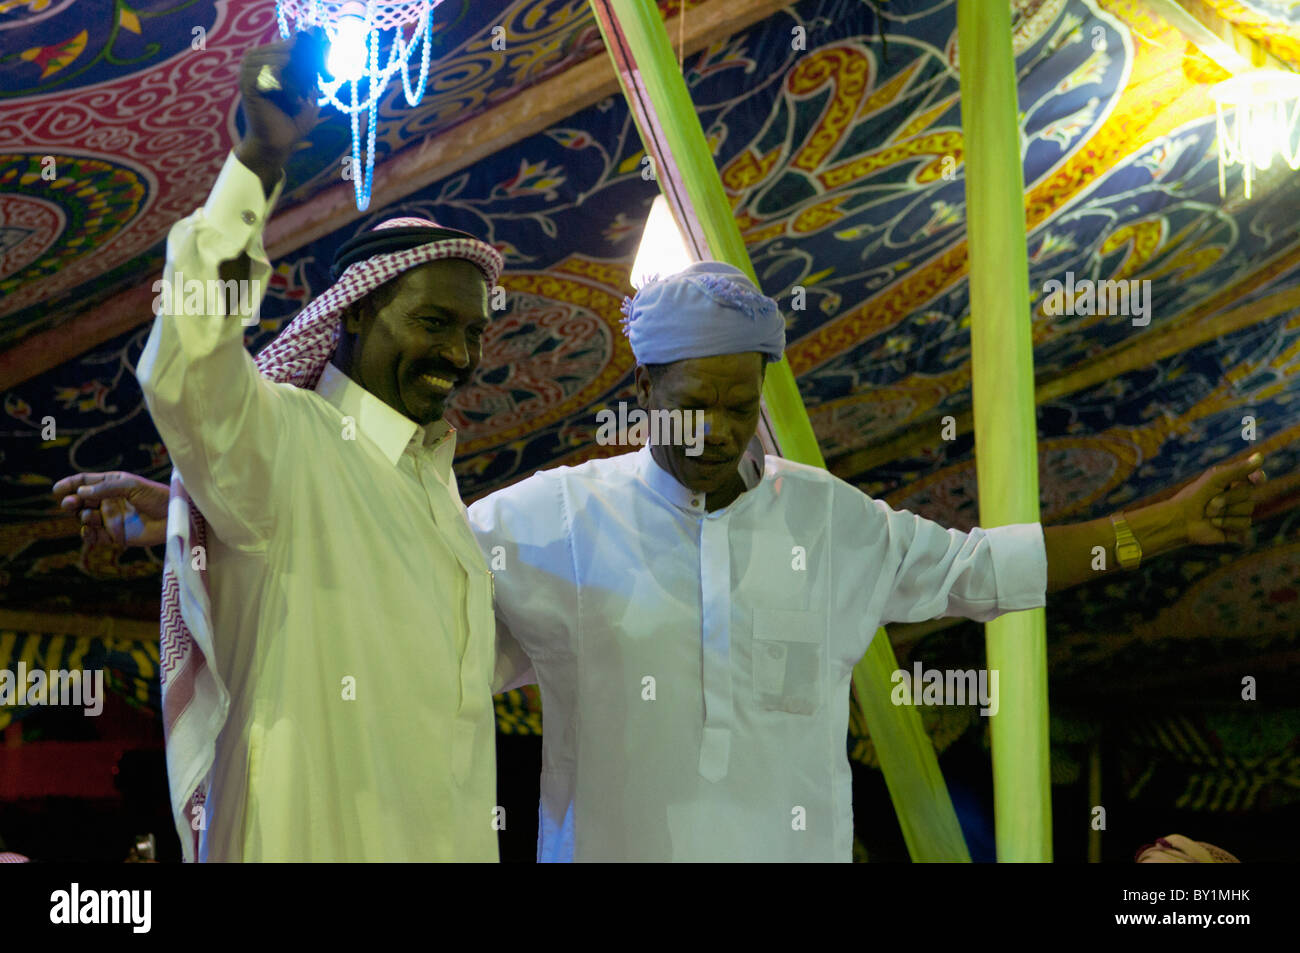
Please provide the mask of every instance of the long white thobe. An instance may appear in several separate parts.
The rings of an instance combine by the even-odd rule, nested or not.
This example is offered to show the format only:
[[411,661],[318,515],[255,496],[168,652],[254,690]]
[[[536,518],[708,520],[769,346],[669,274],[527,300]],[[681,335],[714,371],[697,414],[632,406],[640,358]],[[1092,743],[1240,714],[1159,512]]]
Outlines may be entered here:
[[[218,740],[200,860],[496,860],[492,578],[469,529],[451,468],[456,436],[444,422],[421,428],[330,366],[314,392],[262,379],[245,347],[239,317],[161,313],[156,320],[137,371],[150,412],[192,498],[210,524],[207,555],[216,658],[208,660],[228,686],[232,705]],[[219,263],[249,253],[252,278],[264,289],[271,270],[261,243],[263,227],[281,187],[267,200],[258,177],[231,155],[204,206],[170,231],[165,280],[217,279]]]
[[773,457],[746,460],[747,488],[731,505],[714,512],[642,451],[543,472],[472,504],[469,517],[483,550],[495,556],[498,626],[507,626],[533,661],[542,696],[544,721],[538,860],[727,861],[850,861],[853,841],[851,778],[845,743],[851,673],[880,625],[953,615],[985,621],[1007,611],[1045,606],[1046,560],[1042,528],[1036,523],[960,532],[893,508],[823,471]]

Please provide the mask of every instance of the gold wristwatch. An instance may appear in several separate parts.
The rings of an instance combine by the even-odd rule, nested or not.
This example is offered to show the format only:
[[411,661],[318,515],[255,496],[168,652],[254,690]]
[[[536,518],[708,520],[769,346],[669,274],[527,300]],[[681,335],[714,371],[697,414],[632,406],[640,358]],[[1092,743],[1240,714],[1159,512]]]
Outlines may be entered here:
[[1121,567],[1127,570],[1136,569],[1140,565],[1142,554],[1140,545],[1130,529],[1122,513],[1111,514],[1111,521],[1114,526],[1116,535],[1116,557]]

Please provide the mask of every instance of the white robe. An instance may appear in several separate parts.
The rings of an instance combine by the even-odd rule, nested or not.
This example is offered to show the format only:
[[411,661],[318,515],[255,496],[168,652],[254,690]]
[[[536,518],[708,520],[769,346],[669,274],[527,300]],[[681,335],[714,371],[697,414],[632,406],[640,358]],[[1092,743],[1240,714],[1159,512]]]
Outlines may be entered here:
[[851,672],[880,625],[954,615],[987,621],[1004,612],[1045,606],[1047,564],[1042,529],[1036,522],[961,533],[875,500],[825,471],[769,456],[749,473],[749,489],[724,509],[712,512],[643,451],[543,472],[474,503],[469,517],[483,548],[503,547],[504,568],[495,573],[498,618],[530,656],[540,683],[544,715],[539,861],[851,861],[853,836],[851,782],[846,743]]

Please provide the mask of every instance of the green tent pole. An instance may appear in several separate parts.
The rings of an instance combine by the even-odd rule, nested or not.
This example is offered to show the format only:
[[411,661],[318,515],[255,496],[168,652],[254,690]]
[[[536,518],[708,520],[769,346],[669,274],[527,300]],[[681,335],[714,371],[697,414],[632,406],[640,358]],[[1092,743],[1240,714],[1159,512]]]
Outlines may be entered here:
[[[959,67],[965,156],[972,354],[972,385],[980,523],[986,527],[1040,521],[1033,361],[1017,87],[1009,4],[984,0],[958,0]],[[999,707],[991,723],[998,861],[1051,861],[1051,827],[1045,612],[1038,609],[1008,614],[986,624],[987,666],[999,675]]]
[[[730,263],[757,279],[656,4],[644,0],[590,0],[648,154],[655,160],[657,180],[696,255]],[[916,861],[969,861],[969,855],[930,740],[915,708],[890,703],[897,663],[884,628],[878,630],[865,657],[854,670],[853,683],[912,859]],[[812,466],[825,465],[788,363],[768,365],[763,399],[783,456]]]

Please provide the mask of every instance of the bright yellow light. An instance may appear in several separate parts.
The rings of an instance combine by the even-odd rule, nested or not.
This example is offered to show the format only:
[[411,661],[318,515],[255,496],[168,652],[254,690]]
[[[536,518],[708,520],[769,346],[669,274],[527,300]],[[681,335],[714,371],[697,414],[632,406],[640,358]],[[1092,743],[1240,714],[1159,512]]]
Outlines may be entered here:
[[1241,164],[1245,199],[1251,198],[1255,170],[1268,170],[1275,157],[1280,158],[1293,170],[1300,169],[1300,145],[1296,141],[1296,133],[1300,125],[1300,75],[1278,70],[1254,70],[1231,78],[1215,86],[1210,93],[1215,102],[1220,172],[1220,196],[1226,193],[1225,172],[1232,165]]
[[1279,121],[1275,110],[1270,108],[1270,104],[1263,104],[1250,107],[1243,136],[1248,144],[1250,161],[1257,169],[1264,170],[1270,167],[1280,139]]
[[682,270],[689,266],[694,260],[689,251],[685,239],[675,221],[665,197],[661,194],[655,198],[648,216],[644,232],[632,267],[631,280],[632,287],[639,290],[652,275],[664,277]]

